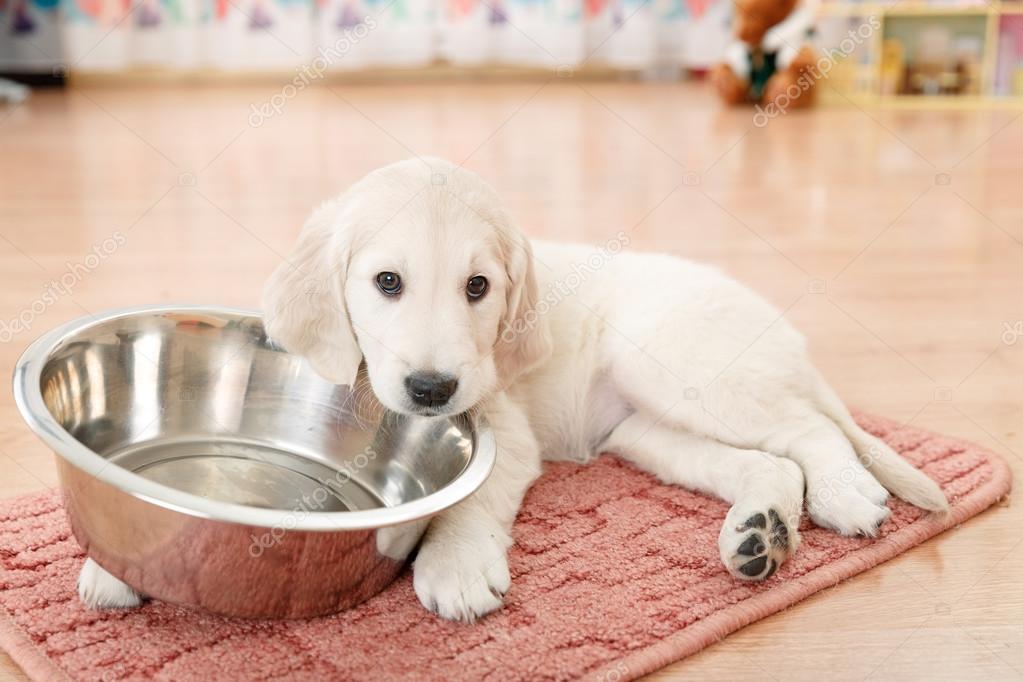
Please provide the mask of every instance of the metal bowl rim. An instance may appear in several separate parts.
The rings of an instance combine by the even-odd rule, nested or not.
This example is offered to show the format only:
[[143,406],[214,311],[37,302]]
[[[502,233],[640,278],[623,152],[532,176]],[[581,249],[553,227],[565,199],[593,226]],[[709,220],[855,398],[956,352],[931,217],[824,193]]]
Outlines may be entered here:
[[44,403],[40,385],[42,368],[55,350],[71,335],[113,320],[141,315],[182,314],[200,314],[262,318],[260,311],[226,306],[186,304],[182,305],[163,304],[126,307],[71,320],[42,335],[25,350],[16,364],[13,377],[13,392],[18,409],[31,430],[53,450],[56,455],[95,478],[141,500],[188,515],[217,521],[269,528],[284,528],[301,531],[342,531],[380,528],[428,518],[460,502],[477,490],[492,472],[496,457],[496,446],[492,430],[481,415],[471,422],[473,429],[473,450],[468,464],[454,480],[440,490],[415,500],[391,507],[357,511],[329,512],[265,509],[211,500],[152,481],[110,462],[78,441],[57,422]]

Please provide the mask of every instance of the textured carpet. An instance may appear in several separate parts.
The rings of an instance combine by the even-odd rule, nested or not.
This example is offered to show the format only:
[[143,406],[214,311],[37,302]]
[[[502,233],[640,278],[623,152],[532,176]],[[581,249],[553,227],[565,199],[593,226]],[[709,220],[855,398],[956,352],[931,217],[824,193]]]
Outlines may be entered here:
[[518,520],[510,561],[514,582],[504,609],[471,626],[443,622],[418,605],[407,572],[383,593],[354,610],[335,616],[303,621],[269,622],[229,620],[155,602],[135,611],[89,612],[80,606],[73,587],[83,557],[68,528],[58,495],[52,491],[0,503],[0,645],[35,679],[107,680],[153,678],[172,680],[241,679],[568,679],[629,680],[693,653],[736,630],[890,558],[987,508],[1010,490],[1010,474],[1002,459],[972,444],[897,425],[877,417],[859,417],[862,424],[939,482],[953,503],[953,515],[940,521],[897,500],[878,540],[843,538],[803,521],[800,551],[769,580],[758,584],[734,581],[720,564],[716,539],[727,505],[716,500],[665,485],[607,455],[586,467],[554,463],[531,491]]

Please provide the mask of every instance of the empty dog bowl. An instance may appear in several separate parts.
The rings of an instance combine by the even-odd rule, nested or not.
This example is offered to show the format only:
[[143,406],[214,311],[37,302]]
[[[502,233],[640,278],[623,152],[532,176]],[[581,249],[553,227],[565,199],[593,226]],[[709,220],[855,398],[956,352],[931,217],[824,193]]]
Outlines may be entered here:
[[18,361],[13,384],[17,404],[29,425],[55,452],[66,506],[75,538],[99,565],[140,592],[162,600],[241,617],[303,617],[336,612],[376,594],[394,579],[432,516],[466,498],[480,486],[492,469],[496,449],[488,428],[466,417],[431,419],[402,416],[379,409],[364,411],[349,387],[333,385],[317,375],[303,360],[270,344],[257,313],[213,307],[146,307],[115,312],[66,324],[35,341]]

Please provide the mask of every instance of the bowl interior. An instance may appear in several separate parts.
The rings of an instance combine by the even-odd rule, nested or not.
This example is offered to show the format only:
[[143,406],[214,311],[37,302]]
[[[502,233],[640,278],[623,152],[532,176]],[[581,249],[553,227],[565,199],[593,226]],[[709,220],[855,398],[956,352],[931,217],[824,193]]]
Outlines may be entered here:
[[44,404],[57,423],[82,444],[109,462],[153,481],[212,500],[270,509],[318,511],[353,511],[396,506],[440,490],[457,478],[473,456],[473,428],[466,418],[425,419],[395,415],[372,403],[369,391],[357,390],[361,403],[347,386],[336,386],[320,378],[304,361],[273,346],[267,339],[258,316],[235,313],[166,311],[130,314],[78,328],[53,349],[42,366],[40,387]]

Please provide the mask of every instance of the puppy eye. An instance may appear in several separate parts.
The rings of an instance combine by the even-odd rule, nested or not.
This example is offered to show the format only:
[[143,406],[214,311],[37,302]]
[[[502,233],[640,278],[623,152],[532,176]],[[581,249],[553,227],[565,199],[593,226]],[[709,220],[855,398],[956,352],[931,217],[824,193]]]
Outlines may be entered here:
[[377,274],[376,279],[376,283],[378,287],[385,295],[394,296],[400,293],[401,289],[401,279],[399,275],[393,272],[382,272]]
[[469,279],[466,288],[466,293],[470,299],[479,299],[486,293],[488,286],[488,280],[480,274]]

